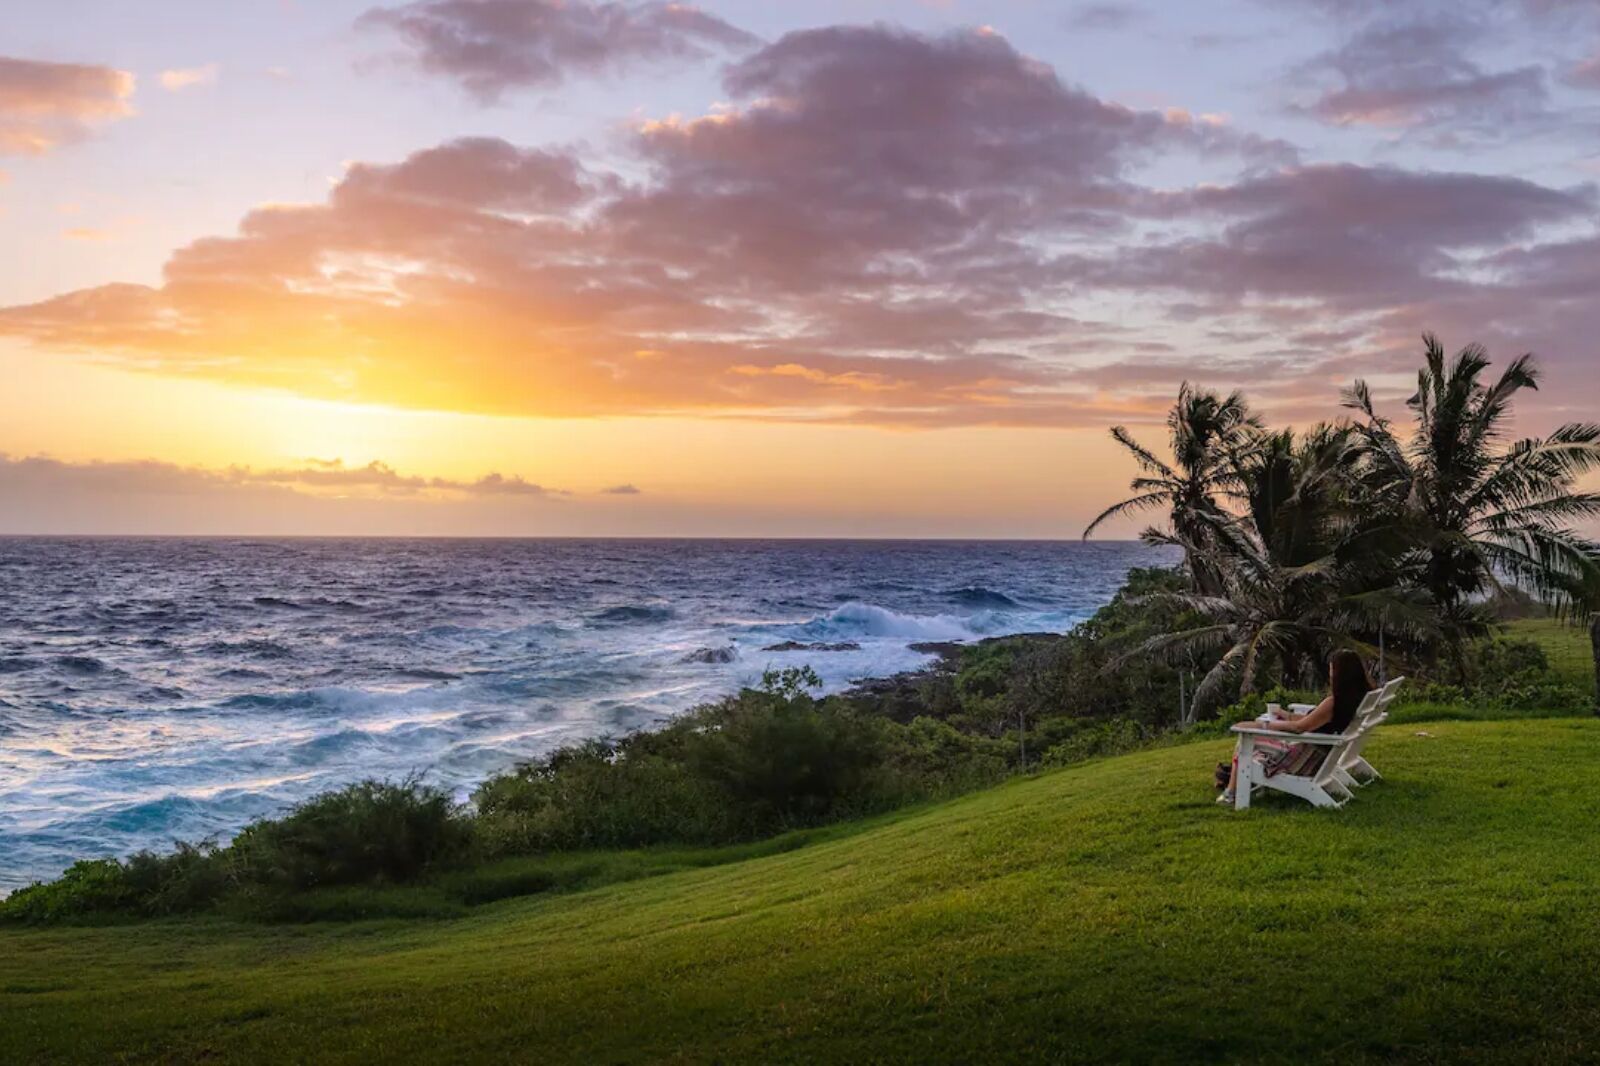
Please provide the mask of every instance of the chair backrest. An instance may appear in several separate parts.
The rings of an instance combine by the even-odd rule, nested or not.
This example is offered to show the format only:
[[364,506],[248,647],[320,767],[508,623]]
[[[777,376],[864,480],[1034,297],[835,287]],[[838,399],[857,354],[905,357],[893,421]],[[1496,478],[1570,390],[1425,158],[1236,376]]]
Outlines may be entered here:
[[1338,735],[1338,743],[1326,746],[1321,762],[1312,771],[1302,771],[1302,775],[1309,776],[1318,783],[1324,783],[1335,775],[1345,758],[1345,753],[1361,742],[1361,738],[1382,718],[1377,712],[1381,690],[1375,689],[1368,692],[1363,698],[1345,731]]
[[1372,689],[1364,696],[1343,735],[1348,736],[1357,735],[1373,725],[1381,710],[1383,689]]
[[1386,713],[1388,707],[1393,701],[1401,685],[1405,682],[1406,678],[1402,676],[1391,680],[1380,689],[1381,697],[1379,704],[1379,710]]

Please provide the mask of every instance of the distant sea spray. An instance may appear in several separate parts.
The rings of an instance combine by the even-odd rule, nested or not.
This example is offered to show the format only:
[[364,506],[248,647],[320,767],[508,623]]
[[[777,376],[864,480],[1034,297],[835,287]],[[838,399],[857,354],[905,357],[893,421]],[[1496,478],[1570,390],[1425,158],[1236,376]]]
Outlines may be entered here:
[[766,667],[811,664],[831,689],[927,663],[909,644],[1070,627],[1112,596],[1129,567],[1168,561],[1159,551],[1131,543],[21,538],[0,540],[0,892],[54,874],[75,859],[170,847],[174,839],[226,838],[247,822],[319,791],[365,777],[419,774],[467,794],[474,783],[517,762],[586,737],[651,727],[698,703],[755,682]]

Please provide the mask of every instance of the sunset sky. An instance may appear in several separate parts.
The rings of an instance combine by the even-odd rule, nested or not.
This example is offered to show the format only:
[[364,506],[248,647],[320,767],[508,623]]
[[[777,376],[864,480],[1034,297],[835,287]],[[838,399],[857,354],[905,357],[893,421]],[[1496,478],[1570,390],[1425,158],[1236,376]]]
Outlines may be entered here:
[[0,532],[108,532],[1073,537],[1134,473],[1104,432],[1122,422],[1150,441],[1181,380],[1243,390],[1272,417],[1299,423],[1337,413],[1338,388],[1363,375],[1399,415],[1424,331],[1542,357],[1547,387],[1519,410],[1525,432],[1600,412],[1600,3],[1595,0],[1245,0],[1181,4],[901,0],[645,3],[580,0],[6,2],[0,50]]

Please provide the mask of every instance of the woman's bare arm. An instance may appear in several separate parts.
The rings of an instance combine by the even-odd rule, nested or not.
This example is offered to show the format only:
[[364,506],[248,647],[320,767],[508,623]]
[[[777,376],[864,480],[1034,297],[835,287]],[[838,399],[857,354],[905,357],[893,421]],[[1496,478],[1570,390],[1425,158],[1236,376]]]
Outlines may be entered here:
[[1266,724],[1267,729],[1299,734],[1315,730],[1332,719],[1334,708],[1334,701],[1331,695],[1321,701],[1315,708],[1303,715],[1277,719]]

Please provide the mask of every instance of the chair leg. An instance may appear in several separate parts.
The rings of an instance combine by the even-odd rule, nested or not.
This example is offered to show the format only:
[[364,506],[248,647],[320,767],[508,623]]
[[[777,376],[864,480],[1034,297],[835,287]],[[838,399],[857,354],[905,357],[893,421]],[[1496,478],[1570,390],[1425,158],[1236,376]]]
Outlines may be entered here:
[[1324,788],[1313,788],[1310,800],[1314,806],[1322,808],[1337,808],[1342,804],[1336,799]]

